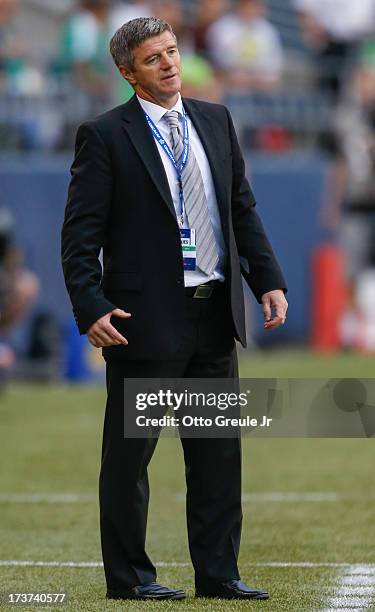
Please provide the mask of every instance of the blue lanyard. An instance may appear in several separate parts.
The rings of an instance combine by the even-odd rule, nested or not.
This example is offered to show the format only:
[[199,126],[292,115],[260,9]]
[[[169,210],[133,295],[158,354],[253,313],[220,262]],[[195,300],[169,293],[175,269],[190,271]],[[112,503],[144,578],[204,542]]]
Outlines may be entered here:
[[179,220],[179,224],[182,228],[184,219],[184,203],[182,181],[182,174],[187,162],[188,158],[190,145],[189,140],[189,135],[187,115],[185,109],[183,109],[184,130],[183,137],[183,151],[179,162],[178,164],[171,149],[160,133],[153,121],[145,111],[145,115],[150,128],[156,140],[166,153],[171,161],[176,171],[179,183],[179,194],[181,213]]

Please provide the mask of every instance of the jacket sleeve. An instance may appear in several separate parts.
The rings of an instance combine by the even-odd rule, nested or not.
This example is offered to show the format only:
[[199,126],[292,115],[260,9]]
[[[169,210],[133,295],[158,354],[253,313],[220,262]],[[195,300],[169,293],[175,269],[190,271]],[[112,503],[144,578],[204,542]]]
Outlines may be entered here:
[[280,268],[264,230],[261,220],[255,210],[255,199],[245,174],[245,163],[241,152],[231,116],[226,108],[228,119],[232,153],[232,195],[231,204],[233,227],[236,243],[239,255],[247,261],[247,266],[240,269],[246,281],[259,303],[263,294],[274,289],[281,289],[285,292],[287,291],[286,284]]
[[112,190],[112,176],[110,159],[107,148],[96,127],[91,121],[81,125],[77,132],[74,161],[71,168],[71,179],[62,232],[61,248],[62,252],[62,263],[66,286],[72,303],[74,315],[80,332],[83,335],[96,320],[117,307],[104,297],[101,287],[102,269],[99,259],[100,250],[105,243]]

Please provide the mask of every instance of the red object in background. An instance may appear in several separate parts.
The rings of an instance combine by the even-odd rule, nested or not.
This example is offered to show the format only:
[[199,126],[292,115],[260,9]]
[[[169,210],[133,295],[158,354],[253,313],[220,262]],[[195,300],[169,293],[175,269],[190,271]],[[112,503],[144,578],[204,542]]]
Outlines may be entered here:
[[312,262],[312,345],[314,349],[328,352],[332,352],[340,348],[339,329],[339,323],[342,316],[346,301],[346,289],[344,271],[344,256],[341,248],[328,244],[316,248],[313,254]]
[[282,152],[290,149],[292,144],[291,137],[288,131],[283,128],[283,127],[275,125],[276,126],[269,126],[259,129],[256,134],[256,147],[264,151],[273,152]]

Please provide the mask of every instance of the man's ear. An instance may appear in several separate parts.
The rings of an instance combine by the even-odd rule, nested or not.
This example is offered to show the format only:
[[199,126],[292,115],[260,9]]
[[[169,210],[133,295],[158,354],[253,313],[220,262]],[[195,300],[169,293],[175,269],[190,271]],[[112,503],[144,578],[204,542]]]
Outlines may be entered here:
[[133,72],[129,70],[124,66],[120,64],[119,69],[119,70],[124,79],[128,81],[130,85],[134,86],[137,82]]

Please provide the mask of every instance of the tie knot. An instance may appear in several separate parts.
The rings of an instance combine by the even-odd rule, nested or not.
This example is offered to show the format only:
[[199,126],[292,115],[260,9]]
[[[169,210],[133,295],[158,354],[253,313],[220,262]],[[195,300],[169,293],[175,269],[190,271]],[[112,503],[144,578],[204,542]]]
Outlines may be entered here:
[[179,128],[179,114],[177,110],[171,110],[173,111],[168,111],[164,116],[170,128],[171,129],[175,128]]

